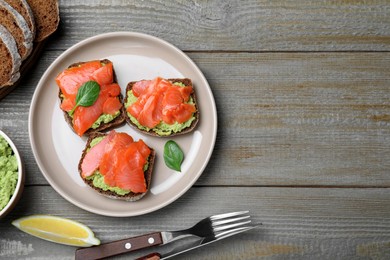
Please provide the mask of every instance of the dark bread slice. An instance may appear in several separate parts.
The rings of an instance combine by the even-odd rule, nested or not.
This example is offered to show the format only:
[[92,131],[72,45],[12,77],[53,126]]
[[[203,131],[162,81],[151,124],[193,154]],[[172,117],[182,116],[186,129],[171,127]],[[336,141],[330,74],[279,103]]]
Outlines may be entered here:
[[92,134],[88,138],[85,149],[83,150],[81,158],[78,165],[78,168],[80,176],[86,184],[98,192],[102,195],[112,199],[116,199],[128,201],[136,201],[144,197],[149,190],[151,181],[155,158],[156,157],[155,150],[149,147],[151,150],[148,160],[149,164],[148,169],[144,172],[147,190],[145,193],[135,193],[131,192],[125,195],[119,195],[114,192],[108,190],[106,191],[103,190],[94,186],[91,180],[87,180],[81,177],[81,173],[82,175],[81,165],[93,139],[98,137],[107,136],[107,134],[103,133],[96,132]]
[[14,8],[17,12],[21,14],[27,23],[27,24],[29,28],[32,33],[33,37],[35,37],[36,28],[35,27],[35,22],[33,14],[31,9],[29,5],[26,0],[5,0],[8,4]]
[[32,50],[33,44],[33,35],[26,21],[20,13],[19,13],[6,2],[4,0],[0,0],[0,23],[11,33],[15,40],[18,48],[18,51],[22,59],[22,60],[26,59]]
[[16,43],[14,39],[10,33],[5,27],[0,24],[0,60],[2,60],[2,64],[0,67],[0,88],[12,85],[12,84],[18,80],[20,75],[19,70],[21,63],[21,58],[18,52]]
[[58,26],[60,18],[59,13],[59,8],[57,0],[27,0],[28,3],[33,13],[35,19],[36,27],[36,33],[35,42],[39,42],[44,40],[54,32],[55,32]]
[[[124,108],[124,112],[127,123],[134,128],[141,132],[152,136],[163,137],[168,137],[185,134],[190,132],[194,130],[197,125],[199,121],[199,107],[197,101],[196,96],[192,82],[192,80],[188,78],[171,78],[167,80],[173,83],[179,82],[185,85],[186,86],[192,86],[193,90],[191,94],[189,95],[191,96],[195,105],[196,111],[194,114],[195,118],[192,122],[190,126],[177,133],[173,133],[170,135],[165,136],[161,136],[156,133],[153,130],[147,131],[137,128],[139,127],[133,123],[128,115],[125,106]],[[126,88],[125,98],[124,103],[125,105],[127,102],[128,97],[127,93],[131,90],[133,86],[137,81],[132,81],[134,82],[129,82]]]
[[[119,114],[115,119],[108,123],[101,123],[99,127],[95,129],[90,128],[83,134],[87,136],[88,136],[96,132],[99,132],[111,129],[118,126],[122,125],[125,121],[125,110],[124,105],[122,105],[120,112],[120,116]],[[73,124],[73,120],[66,111],[63,111],[65,120],[70,126],[73,131],[74,131]],[[71,64],[68,68],[76,67],[82,64],[87,63],[85,62],[79,62],[77,63]],[[100,60],[100,62],[106,64],[112,61],[105,59],[103,60]],[[60,99],[61,104],[63,99],[61,96],[62,93],[60,88],[58,96]],[[121,103],[123,104],[123,96],[120,93],[119,98]],[[115,69],[114,72],[114,82],[117,82],[115,73]]]

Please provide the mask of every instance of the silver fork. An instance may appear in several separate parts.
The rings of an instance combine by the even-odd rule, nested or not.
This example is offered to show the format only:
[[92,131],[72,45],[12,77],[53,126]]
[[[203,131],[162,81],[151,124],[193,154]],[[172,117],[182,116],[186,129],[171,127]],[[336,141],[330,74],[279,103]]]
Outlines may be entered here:
[[229,237],[251,230],[261,226],[261,222],[256,224],[251,224],[238,227],[235,227],[221,231],[214,231],[213,235],[203,238],[201,237],[194,241],[187,243],[183,243],[175,246],[171,251],[163,253],[158,252],[154,252],[142,257],[137,258],[136,260],[165,260],[187,252],[207,245]]
[[191,236],[194,236],[202,238],[208,238],[222,236],[227,232],[229,232],[236,228],[251,223],[249,211],[239,211],[211,216],[203,219],[190,228],[188,229],[176,231],[167,231],[157,232],[107,243],[98,246],[76,250],[75,259],[98,259],[133,251],[153,246],[167,244],[180,239]]
[[188,229],[176,231],[169,231],[161,232],[162,240],[166,243],[170,242],[190,236],[207,237],[214,236],[218,235],[217,232],[227,230],[251,223],[249,211],[240,211],[238,212],[234,212],[216,215],[211,216],[203,219],[190,228]]

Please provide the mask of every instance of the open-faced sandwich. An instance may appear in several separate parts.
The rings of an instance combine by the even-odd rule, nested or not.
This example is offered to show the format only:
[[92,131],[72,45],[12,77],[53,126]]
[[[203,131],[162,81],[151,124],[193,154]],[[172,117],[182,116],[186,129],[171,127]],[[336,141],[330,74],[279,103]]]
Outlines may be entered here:
[[104,196],[115,199],[119,199],[129,201],[135,201],[140,199],[146,194],[149,189],[151,180],[155,156],[155,151],[144,143],[141,139],[135,142],[132,137],[125,133],[120,133],[113,130],[107,134],[99,133],[94,133],[90,135],[78,166],[80,175],[84,182]]
[[60,107],[64,113],[65,119],[74,131],[80,136],[85,135],[115,127],[121,124],[125,121],[125,117],[123,108],[121,90],[115,79],[115,75],[112,62],[106,59],[104,60],[98,60],[76,63],[71,65],[57,76],[56,80],[59,90]]
[[193,86],[191,80],[187,78],[179,79],[165,79],[158,77],[152,80],[144,80],[128,83],[126,90],[125,102],[126,114],[126,121],[132,126],[146,134],[157,136],[172,136],[191,132],[196,126],[199,120],[199,111]]

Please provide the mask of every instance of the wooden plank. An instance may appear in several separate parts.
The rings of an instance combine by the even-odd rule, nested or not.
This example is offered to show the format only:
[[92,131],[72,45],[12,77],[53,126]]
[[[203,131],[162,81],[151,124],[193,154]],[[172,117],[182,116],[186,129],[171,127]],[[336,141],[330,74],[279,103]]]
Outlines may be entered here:
[[[46,186],[28,186],[20,202],[12,213],[0,223],[0,258],[5,259],[33,258],[46,259],[72,259],[75,248],[55,244],[34,238],[19,231],[10,224],[11,220],[32,214],[51,214],[73,219],[87,224],[104,243],[114,240],[158,230],[173,230],[189,227],[200,219],[213,214],[241,210],[250,210],[254,221],[264,223],[260,229],[211,245],[178,258],[179,259],[258,259],[263,256],[267,259],[367,259],[371,257],[378,259],[388,259],[390,255],[389,249],[390,241],[390,206],[389,189],[356,189],[268,188],[214,188],[204,187],[192,188],[182,197],[172,204],[156,212],[141,216],[129,218],[116,218],[100,216],[89,213],[74,206],[63,199],[51,188]],[[214,207],[206,207],[205,201]]]
[[161,0],[149,1],[139,1],[109,0],[104,1],[88,0],[83,1],[73,0],[62,0],[60,4],[61,22],[59,32],[48,47],[52,49],[66,49],[83,39],[99,34],[116,31],[133,31],[147,33],[161,38],[168,41],[185,50],[206,51],[217,50],[255,51],[390,51],[390,33],[389,6],[387,0],[355,1],[324,1],[296,0],[284,1],[280,0],[270,1],[225,1],[221,0],[207,1],[187,1],[179,0],[166,2]]
[[212,88],[216,100],[219,118],[218,135],[213,159],[198,183],[205,185],[209,183],[220,185],[312,185],[390,185],[389,171],[390,141],[390,91],[389,87],[390,71],[390,56],[386,54],[364,53],[317,53],[229,54],[203,54],[191,53],[190,57],[194,59],[204,73]]
[[[200,66],[211,86],[217,105],[219,120],[219,128],[215,150],[210,163],[197,184],[204,185],[304,185],[389,186],[390,152],[390,99],[389,80],[390,54],[385,53],[204,53],[189,53],[190,57]],[[29,79],[25,79],[22,86],[0,102],[0,127],[9,132],[19,146],[26,161],[27,175],[27,184],[46,184],[34,161],[28,139],[28,112],[34,88],[43,72],[60,52],[47,51]]]

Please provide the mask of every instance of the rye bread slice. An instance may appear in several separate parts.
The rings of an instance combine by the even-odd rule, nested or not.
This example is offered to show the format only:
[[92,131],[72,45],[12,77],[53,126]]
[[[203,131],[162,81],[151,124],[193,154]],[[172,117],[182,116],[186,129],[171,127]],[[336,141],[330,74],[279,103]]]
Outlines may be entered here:
[[35,42],[39,42],[42,41],[55,32],[58,27],[59,22],[60,18],[59,13],[59,6],[57,0],[27,0],[28,3],[33,13],[35,19],[36,27],[36,31]]
[[10,32],[6,28],[0,24],[0,60],[2,60],[2,64],[0,67],[0,88],[12,85],[12,84],[18,80],[20,76],[19,69],[21,65],[21,58],[18,52],[16,43]]
[[36,28],[35,27],[35,22],[33,14],[31,9],[29,5],[26,0],[5,0],[8,4],[14,8],[17,12],[21,14],[27,23],[28,26],[31,32],[32,32],[33,38],[35,37]]
[[[148,131],[140,129],[139,129],[137,125],[132,122],[127,112],[125,106],[124,108],[124,112],[127,123],[134,128],[139,131],[148,135],[159,137],[168,137],[180,135],[188,133],[194,130],[197,125],[199,121],[199,109],[198,105],[194,88],[192,82],[192,80],[188,78],[171,78],[167,80],[173,83],[177,83],[176,82],[184,84],[186,86],[192,86],[193,90],[191,94],[190,95],[192,98],[195,105],[196,111],[194,114],[195,118],[192,122],[190,126],[182,130],[182,131],[165,136],[158,135],[157,133],[152,130]],[[132,81],[134,82],[129,82],[126,88],[126,91],[124,103],[125,104],[127,103],[128,95],[127,93],[131,90],[132,90],[133,85],[138,81]]]
[[[121,125],[125,122],[125,112],[124,105],[122,105],[121,109],[120,110],[120,115],[118,115],[115,119],[108,123],[101,123],[99,127],[95,129],[90,128],[90,129],[85,132],[84,135],[88,136],[96,132],[99,132],[108,130]],[[66,111],[63,111],[65,120],[69,125],[74,132],[73,124],[73,120]],[[68,68],[76,67],[82,64],[87,63],[85,62],[79,62],[77,63],[71,64]],[[63,97],[61,97],[62,91],[61,93],[61,89],[59,89],[59,93],[58,96],[60,100],[60,103],[62,103]],[[112,61],[105,59],[103,60],[100,60],[100,62],[106,64]],[[120,93],[119,98],[121,103],[123,104],[123,96]],[[117,82],[115,72],[115,70],[113,70],[114,76],[114,82]]]
[[148,168],[144,173],[146,183],[147,191],[143,193],[135,193],[131,192],[125,195],[119,195],[114,192],[108,190],[106,191],[103,190],[94,186],[91,180],[87,180],[81,177],[82,171],[81,167],[83,160],[86,155],[91,143],[93,139],[98,137],[107,136],[107,134],[103,133],[96,132],[91,134],[88,139],[85,148],[82,153],[82,155],[78,165],[78,168],[80,176],[86,184],[95,190],[102,195],[109,198],[114,199],[129,201],[136,201],[140,199],[146,195],[150,188],[151,181],[155,158],[156,157],[155,150],[149,147],[151,150],[148,160],[149,163]]
[[33,44],[33,34],[29,28],[27,23],[23,16],[13,8],[8,3],[3,0],[0,0],[0,24],[7,28],[14,38],[17,44],[18,50],[22,60],[26,59],[32,50]]

